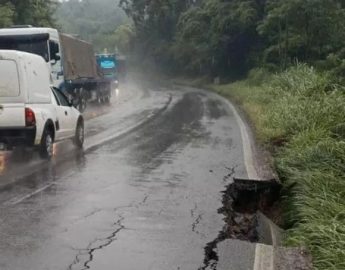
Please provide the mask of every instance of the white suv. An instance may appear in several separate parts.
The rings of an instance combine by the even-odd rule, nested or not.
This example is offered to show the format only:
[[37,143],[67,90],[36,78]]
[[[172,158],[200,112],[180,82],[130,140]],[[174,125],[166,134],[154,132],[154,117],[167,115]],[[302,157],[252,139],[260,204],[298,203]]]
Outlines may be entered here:
[[68,139],[73,139],[77,147],[82,147],[84,140],[84,121],[82,116],[78,110],[74,108],[63,94],[57,89],[51,88],[49,79],[50,77],[49,69],[44,59],[40,56],[23,52],[2,50],[0,53],[0,149],[8,148],[11,149],[17,146],[33,146],[37,147],[42,158],[50,158],[53,154],[53,142]]

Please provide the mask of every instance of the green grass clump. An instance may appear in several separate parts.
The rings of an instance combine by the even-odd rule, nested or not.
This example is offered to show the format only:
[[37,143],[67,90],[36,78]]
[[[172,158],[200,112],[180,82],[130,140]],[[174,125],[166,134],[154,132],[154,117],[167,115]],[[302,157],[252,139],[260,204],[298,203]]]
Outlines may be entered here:
[[332,269],[337,270],[345,269],[345,90],[340,86],[332,83],[331,79],[327,74],[319,73],[312,68],[305,65],[299,65],[279,74],[269,76],[263,71],[264,80],[256,77],[262,73],[255,71],[257,85],[253,85],[253,80],[238,82],[229,85],[217,86],[212,86],[217,92],[236,101],[244,108],[255,125],[259,140],[268,145],[273,154],[276,168],[285,187],[289,191],[284,199],[286,221],[290,228],[287,232],[286,243],[290,245],[304,245],[311,251],[315,269],[320,270]]

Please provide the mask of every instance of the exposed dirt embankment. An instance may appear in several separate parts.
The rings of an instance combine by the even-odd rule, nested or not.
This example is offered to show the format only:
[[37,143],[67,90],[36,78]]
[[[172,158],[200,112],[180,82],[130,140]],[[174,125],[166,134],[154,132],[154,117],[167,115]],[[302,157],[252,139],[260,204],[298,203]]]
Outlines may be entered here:
[[221,242],[227,239],[234,239],[256,243],[272,244],[272,242],[265,242],[272,238],[262,236],[259,228],[261,220],[258,213],[262,212],[268,214],[274,213],[273,208],[277,208],[277,201],[279,200],[280,196],[281,185],[274,180],[268,181],[255,181],[244,179],[234,179],[234,182],[226,187],[226,189],[223,193],[222,207],[217,211],[224,215],[225,225],[216,238],[205,247],[205,254],[204,267],[200,269],[217,269],[218,256],[217,251],[217,245]]

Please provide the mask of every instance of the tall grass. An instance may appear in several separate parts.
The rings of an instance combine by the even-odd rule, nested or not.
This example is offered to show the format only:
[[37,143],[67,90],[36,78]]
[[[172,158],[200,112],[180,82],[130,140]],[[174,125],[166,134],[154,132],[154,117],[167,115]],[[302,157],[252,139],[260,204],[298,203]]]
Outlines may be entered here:
[[345,90],[339,85],[333,84],[331,79],[326,73],[319,73],[312,68],[305,65],[298,65],[282,73],[268,77],[263,71],[264,79],[257,78],[258,71],[254,75],[256,86],[251,78],[247,81],[234,83],[230,85],[214,86],[215,90],[221,94],[233,98],[242,105],[254,123],[259,139],[270,147],[274,156],[276,168],[284,185],[289,192],[285,198],[286,214],[286,220],[290,228],[287,232],[286,242],[290,245],[303,245],[309,248],[313,256],[314,266],[316,270],[340,270],[345,269]]

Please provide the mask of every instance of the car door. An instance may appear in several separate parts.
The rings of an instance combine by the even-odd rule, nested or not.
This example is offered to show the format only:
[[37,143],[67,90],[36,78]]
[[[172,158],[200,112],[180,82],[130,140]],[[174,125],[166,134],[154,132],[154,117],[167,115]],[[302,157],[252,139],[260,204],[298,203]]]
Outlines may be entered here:
[[74,136],[75,130],[75,122],[74,117],[71,106],[70,105],[66,97],[57,89],[53,88],[53,92],[57,101],[58,104],[57,109],[58,123],[60,132],[62,137],[61,139]]
[[56,116],[55,123],[56,131],[55,140],[58,141],[64,139],[67,135],[67,131],[66,118],[65,113],[63,109],[60,105],[60,102],[54,90],[52,88],[52,98],[54,107],[56,112]]

